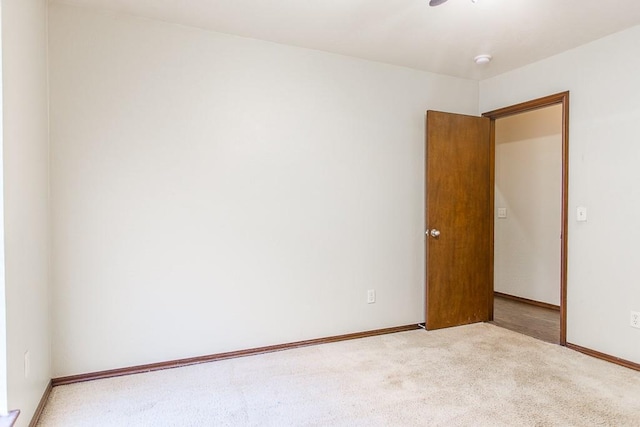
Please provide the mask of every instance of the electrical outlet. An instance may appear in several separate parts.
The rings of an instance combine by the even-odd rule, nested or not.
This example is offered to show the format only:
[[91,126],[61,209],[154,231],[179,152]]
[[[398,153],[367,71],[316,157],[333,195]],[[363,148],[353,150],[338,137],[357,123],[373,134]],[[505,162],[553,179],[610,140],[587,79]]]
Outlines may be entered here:
[[375,303],[376,301],[376,299],[375,290],[371,289],[367,291],[367,302],[368,304]]
[[30,353],[28,349],[24,354],[24,375],[25,379],[29,377],[30,373]]
[[630,326],[636,328],[640,329],[640,312],[635,311],[631,311],[630,316]]

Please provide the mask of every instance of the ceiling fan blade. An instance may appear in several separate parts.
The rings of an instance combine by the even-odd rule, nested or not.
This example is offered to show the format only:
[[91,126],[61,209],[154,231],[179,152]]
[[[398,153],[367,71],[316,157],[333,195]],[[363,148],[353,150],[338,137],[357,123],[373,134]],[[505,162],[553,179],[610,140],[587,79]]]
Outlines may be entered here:
[[448,0],[430,0],[429,5],[430,6],[437,6],[446,2]]

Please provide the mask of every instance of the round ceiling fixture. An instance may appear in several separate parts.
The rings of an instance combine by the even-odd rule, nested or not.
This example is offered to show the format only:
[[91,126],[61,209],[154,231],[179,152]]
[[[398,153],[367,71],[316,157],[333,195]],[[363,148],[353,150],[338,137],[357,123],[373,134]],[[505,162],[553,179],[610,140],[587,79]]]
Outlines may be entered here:
[[[430,6],[437,6],[442,4],[446,2],[448,0],[430,0],[429,3]],[[476,3],[480,0],[471,0],[472,3]]]
[[483,55],[479,55],[474,58],[474,62],[479,65],[483,65],[487,64],[492,61],[492,56],[487,54],[481,54]]

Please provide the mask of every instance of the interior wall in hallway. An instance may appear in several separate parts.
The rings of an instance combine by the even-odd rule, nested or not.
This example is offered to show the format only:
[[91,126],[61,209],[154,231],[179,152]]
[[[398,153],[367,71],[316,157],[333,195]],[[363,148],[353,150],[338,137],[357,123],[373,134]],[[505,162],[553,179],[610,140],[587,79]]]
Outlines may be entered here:
[[[562,106],[557,105],[496,120],[495,141],[495,172],[494,289],[498,292],[556,305],[560,305],[560,273],[562,201]],[[505,215],[498,215],[503,208]]]

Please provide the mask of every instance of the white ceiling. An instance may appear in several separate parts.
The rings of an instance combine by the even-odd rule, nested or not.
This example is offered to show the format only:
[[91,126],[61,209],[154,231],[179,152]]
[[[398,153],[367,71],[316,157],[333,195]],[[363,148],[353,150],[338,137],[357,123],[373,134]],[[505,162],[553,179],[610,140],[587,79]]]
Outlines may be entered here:
[[[475,5],[469,0],[451,0],[437,7],[428,7],[428,0],[52,0],[56,2],[104,9],[226,33],[336,53],[450,75],[474,79],[487,78],[553,55],[640,23],[640,0],[479,0]],[[479,66],[473,63],[474,56],[486,53],[493,55],[494,59],[489,65]]]

